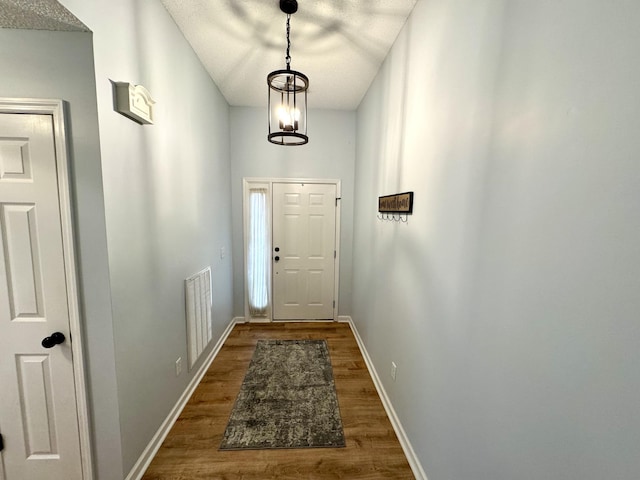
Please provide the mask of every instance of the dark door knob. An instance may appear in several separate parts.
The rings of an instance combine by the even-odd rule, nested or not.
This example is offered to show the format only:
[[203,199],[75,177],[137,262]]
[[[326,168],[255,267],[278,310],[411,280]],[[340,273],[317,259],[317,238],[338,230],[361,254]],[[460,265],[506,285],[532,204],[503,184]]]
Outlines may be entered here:
[[63,333],[59,332],[54,332],[51,336],[47,337],[44,338],[41,343],[44,348],[51,348],[55,346],[56,345],[63,343],[65,341],[65,337]]
[[279,247],[275,247],[275,252],[279,252],[280,251]]
[[277,262],[278,260],[279,262],[280,257],[279,256],[275,256],[274,260]]

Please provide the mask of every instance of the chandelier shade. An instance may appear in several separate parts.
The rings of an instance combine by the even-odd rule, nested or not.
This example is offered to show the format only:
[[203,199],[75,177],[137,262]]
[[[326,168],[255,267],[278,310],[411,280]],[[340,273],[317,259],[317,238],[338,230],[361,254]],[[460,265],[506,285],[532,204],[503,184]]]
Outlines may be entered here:
[[287,37],[286,68],[273,71],[267,76],[268,92],[268,112],[269,118],[268,141],[278,145],[303,145],[308,143],[307,126],[307,91],[310,83],[307,76],[290,68],[290,17],[297,9],[297,2],[293,0],[281,0],[280,5],[281,10],[287,14],[287,26],[286,33]]

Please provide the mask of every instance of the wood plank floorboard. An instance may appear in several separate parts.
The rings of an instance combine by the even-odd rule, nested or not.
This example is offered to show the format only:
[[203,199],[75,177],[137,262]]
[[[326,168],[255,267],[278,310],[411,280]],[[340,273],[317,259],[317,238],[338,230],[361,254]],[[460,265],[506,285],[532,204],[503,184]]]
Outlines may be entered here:
[[[238,324],[234,328],[173,427],[144,475],[142,480],[198,480],[202,479],[241,480],[359,479],[366,480],[389,479],[415,479],[375,388],[349,325],[345,323],[327,322],[284,322],[265,324]],[[256,345],[258,339],[326,339],[329,349],[346,442],[346,448],[320,448],[223,451],[218,450],[233,406]]]

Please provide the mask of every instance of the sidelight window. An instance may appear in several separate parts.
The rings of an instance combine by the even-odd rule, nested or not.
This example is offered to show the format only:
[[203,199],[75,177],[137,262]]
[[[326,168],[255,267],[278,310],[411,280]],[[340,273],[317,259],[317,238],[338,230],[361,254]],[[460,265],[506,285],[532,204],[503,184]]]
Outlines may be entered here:
[[247,261],[248,302],[250,317],[255,318],[268,317],[269,295],[270,255],[268,213],[268,188],[249,188],[248,228]]

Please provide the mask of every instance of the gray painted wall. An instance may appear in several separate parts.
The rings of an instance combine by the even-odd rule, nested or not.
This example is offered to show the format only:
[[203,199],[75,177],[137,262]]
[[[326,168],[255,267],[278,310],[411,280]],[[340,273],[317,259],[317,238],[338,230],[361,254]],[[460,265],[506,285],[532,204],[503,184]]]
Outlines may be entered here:
[[308,118],[309,143],[301,146],[281,147],[267,142],[267,108],[231,107],[231,151],[233,228],[234,302],[233,307],[235,316],[244,316],[244,298],[242,208],[242,178],[247,177],[307,178],[340,179],[342,188],[340,257],[340,282],[338,310],[340,315],[351,314],[352,253],[355,144],[355,112],[328,110],[309,110]]
[[[219,251],[222,246],[231,251],[231,207],[229,147],[229,107],[163,6],[157,1],[102,0],[91,2],[64,0],[63,4],[94,32],[95,74],[102,158],[116,366],[123,467],[126,475],[186,387],[192,375],[187,372],[187,352],[183,284],[185,278],[207,266],[212,266],[214,339],[219,337],[232,318],[232,257],[220,258]],[[155,126],[142,126],[113,111],[111,80],[145,85],[155,100]],[[175,376],[175,361],[179,356],[184,361],[181,377]],[[104,472],[103,478],[122,478],[118,473]]]
[[[562,2],[456,1],[420,0],[358,111],[354,246],[353,317],[429,480],[637,479],[640,468],[640,416],[636,413],[640,391],[640,371],[637,367],[640,301],[640,136],[640,95],[640,8],[635,1],[606,2],[569,0]],[[378,221],[374,215],[377,195],[409,190],[415,192],[414,214],[405,225]],[[390,361],[398,364],[397,381],[390,381]]]
[[84,331],[90,406],[92,413],[93,443],[97,472],[111,472],[99,478],[122,478],[122,466],[110,291],[106,242],[104,208],[93,61],[92,38],[91,33],[78,33],[0,29],[0,61],[3,67],[0,77],[0,96],[19,98],[52,98],[65,100],[68,107],[68,136],[72,179],[71,184],[74,198],[76,249],[79,273],[82,323]]

